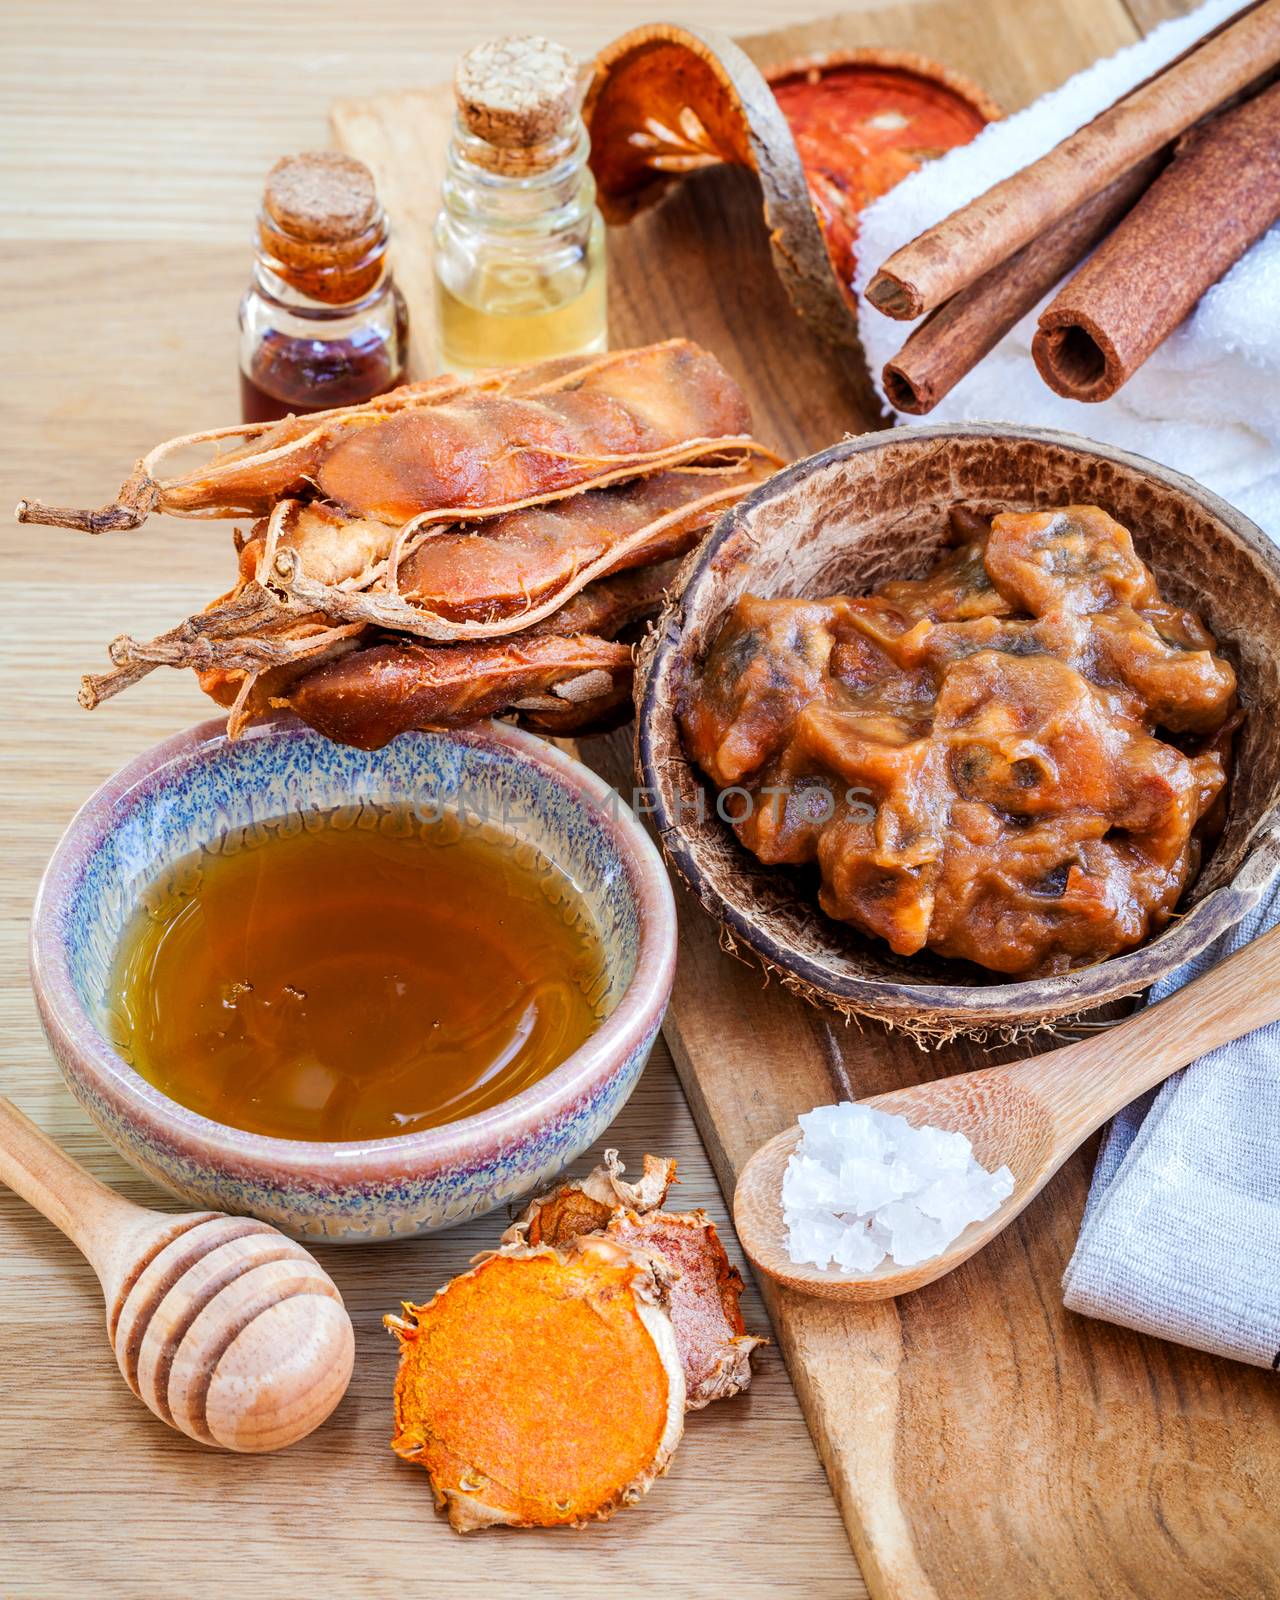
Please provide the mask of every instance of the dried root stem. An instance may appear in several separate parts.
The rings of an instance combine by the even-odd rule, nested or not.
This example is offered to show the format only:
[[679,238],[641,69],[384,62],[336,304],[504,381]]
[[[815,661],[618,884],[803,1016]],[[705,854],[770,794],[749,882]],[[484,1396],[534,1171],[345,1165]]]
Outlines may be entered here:
[[15,518],[20,523],[67,527],[93,534],[131,529],[140,526],[156,507],[159,491],[143,460],[137,463],[133,472],[122,487],[117,501],[95,510],[50,506],[37,500],[21,499],[15,509]]
[[352,637],[363,629],[359,623],[297,635],[243,634],[227,637],[203,635],[183,640],[160,639],[142,643],[123,636],[114,642],[118,665],[132,667],[142,664],[201,670],[216,668],[232,671],[256,672],[268,667],[283,666],[324,650],[337,641]]
[[152,640],[139,643],[127,635],[116,636],[107,648],[115,670],[101,674],[85,674],[77,697],[84,709],[95,709],[99,704],[135,684],[160,665],[187,665],[179,658],[182,650],[195,648],[196,640],[215,640],[238,632],[248,633],[292,614],[289,605],[255,583],[251,583]]

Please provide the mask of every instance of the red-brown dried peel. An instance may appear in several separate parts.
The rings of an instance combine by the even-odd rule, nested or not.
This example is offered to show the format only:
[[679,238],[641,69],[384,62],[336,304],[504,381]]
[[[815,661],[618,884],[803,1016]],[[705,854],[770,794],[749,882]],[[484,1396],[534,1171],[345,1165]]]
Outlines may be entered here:
[[645,1156],[645,1173],[638,1185],[625,1184],[616,1150],[608,1150],[603,1164],[582,1181],[568,1183],[533,1201],[503,1236],[504,1244],[547,1244],[560,1247],[585,1236],[604,1235],[661,1260],[670,1279],[668,1308],[684,1368],[689,1410],[745,1390],[750,1381],[749,1353],[763,1340],[747,1335],[739,1306],[744,1283],[727,1256],[713,1224],[702,1210],[685,1213],[662,1211],[668,1188],[675,1179],[675,1163]]

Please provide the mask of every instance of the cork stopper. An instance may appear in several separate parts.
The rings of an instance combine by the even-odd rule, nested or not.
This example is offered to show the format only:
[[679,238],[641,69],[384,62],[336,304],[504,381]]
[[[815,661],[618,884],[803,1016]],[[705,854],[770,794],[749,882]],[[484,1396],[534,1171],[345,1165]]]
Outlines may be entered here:
[[388,239],[386,221],[378,202],[372,173],[360,162],[335,152],[320,151],[287,156],[276,162],[268,174],[258,223],[259,253],[266,265],[293,288],[315,300],[332,305],[354,303],[375,288],[383,276]]
[[278,160],[267,175],[263,209],[280,230],[300,240],[339,243],[357,238],[369,229],[376,215],[378,203],[372,174],[363,163],[336,152],[318,151],[287,156]]
[[454,84],[460,119],[470,133],[501,151],[524,151],[558,140],[576,115],[578,95],[576,65],[572,56],[555,42],[536,36],[507,36],[480,44],[463,56],[456,71]]

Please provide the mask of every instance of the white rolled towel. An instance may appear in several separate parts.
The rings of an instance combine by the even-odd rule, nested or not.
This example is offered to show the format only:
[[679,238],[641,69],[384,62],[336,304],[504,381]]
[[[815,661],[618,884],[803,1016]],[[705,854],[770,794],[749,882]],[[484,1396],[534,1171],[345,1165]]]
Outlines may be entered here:
[[[900,421],[999,420],[1075,431],[1172,465],[1224,496],[1280,542],[1280,229],[1277,225],[1202,299],[1193,313],[1113,398],[1093,405],[1055,395],[1040,379],[1029,352],[1039,309],[1030,314],[923,420],[904,415]],[[869,207],[862,218],[858,248],[859,291],[893,251],[1009,174],[1033,161],[1239,9],[1239,0],[1209,0],[1192,14],[1163,24],[1141,41],[1086,70],[1020,112],[987,128],[974,141],[928,164]],[[903,344],[913,325],[887,318],[860,298],[859,321],[864,348],[882,399],[881,370]]]

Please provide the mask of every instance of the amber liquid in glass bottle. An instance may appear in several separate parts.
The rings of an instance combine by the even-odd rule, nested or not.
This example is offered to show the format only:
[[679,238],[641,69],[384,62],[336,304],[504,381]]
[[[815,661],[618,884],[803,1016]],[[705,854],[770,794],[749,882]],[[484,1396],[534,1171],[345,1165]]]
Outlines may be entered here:
[[408,340],[408,312],[387,268],[388,229],[368,171],[361,163],[329,151],[285,157],[270,171],[258,223],[258,253],[251,282],[240,307],[240,379],[242,419],[251,423],[361,403],[403,382]]
[[288,414],[306,414],[359,403],[392,389],[403,380],[403,368],[393,367],[387,341],[377,334],[358,335],[336,340],[295,339],[274,331],[265,335],[252,360],[252,377],[240,371],[241,416],[244,422],[274,421]]

